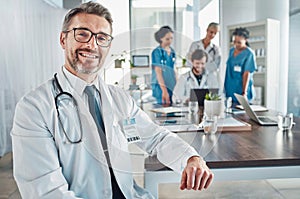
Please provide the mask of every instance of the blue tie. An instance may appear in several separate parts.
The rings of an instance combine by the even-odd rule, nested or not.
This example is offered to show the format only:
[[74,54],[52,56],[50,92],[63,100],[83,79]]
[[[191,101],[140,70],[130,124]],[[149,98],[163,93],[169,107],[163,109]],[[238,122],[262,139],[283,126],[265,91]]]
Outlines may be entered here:
[[100,97],[99,93],[94,85],[92,86],[86,86],[85,91],[86,95],[87,93],[88,99],[89,109],[92,116],[97,126],[101,141],[104,151],[108,150],[107,149],[107,143],[105,133],[105,129],[102,117],[100,105],[97,101],[97,99],[100,99]]
[[[100,103],[96,102],[98,98],[100,102],[100,95],[95,86],[94,85],[92,86],[86,86],[85,91],[88,97],[89,110],[97,126],[101,141],[102,145],[107,161],[109,165],[110,166],[110,161],[108,151],[104,125],[102,117]],[[110,170],[111,178],[111,182],[113,195],[113,199],[125,199],[125,198],[122,192],[119,187],[112,169],[111,167],[108,169]]]

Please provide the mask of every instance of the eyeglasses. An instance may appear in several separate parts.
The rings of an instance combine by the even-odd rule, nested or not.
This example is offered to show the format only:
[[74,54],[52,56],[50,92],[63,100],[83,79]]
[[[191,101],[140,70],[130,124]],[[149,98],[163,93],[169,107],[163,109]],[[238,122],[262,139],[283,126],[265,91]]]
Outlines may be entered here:
[[84,28],[73,28],[73,29],[65,31],[62,32],[67,33],[71,31],[74,31],[74,37],[77,42],[83,43],[87,43],[91,40],[92,36],[95,36],[96,44],[102,47],[108,47],[113,39],[114,38],[110,35],[106,33],[101,32],[97,33],[94,33],[89,30],[90,29]]

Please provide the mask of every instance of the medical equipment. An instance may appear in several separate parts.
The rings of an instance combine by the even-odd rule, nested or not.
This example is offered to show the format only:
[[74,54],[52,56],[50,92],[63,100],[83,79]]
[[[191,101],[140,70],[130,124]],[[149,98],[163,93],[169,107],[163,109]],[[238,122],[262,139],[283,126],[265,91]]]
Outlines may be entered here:
[[[167,57],[166,59],[163,48],[161,48],[161,56],[162,54],[161,59],[161,63],[162,65],[166,65],[167,61]],[[172,59],[173,65],[175,61],[176,60],[175,55],[175,54],[171,52]]]
[[[59,82],[57,78],[57,72],[54,76],[53,82],[52,83],[55,90],[58,90],[58,94],[55,97],[55,104],[59,123],[61,126],[63,130],[63,132],[67,140],[66,143],[75,144],[77,144],[81,142],[83,133],[82,132],[82,125],[79,113],[77,101],[75,99],[70,93],[63,91]],[[74,133],[74,139],[73,139],[69,136],[67,132],[68,130],[74,132],[76,132],[76,128],[74,124],[79,124],[80,136],[76,138],[76,133]],[[70,129],[66,130],[66,128],[64,128],[64,124],[70,126]],[[70,122],[71,119],[76,120]],[[63,118],[64,116],[65,120],[63,121],[62,117]]]

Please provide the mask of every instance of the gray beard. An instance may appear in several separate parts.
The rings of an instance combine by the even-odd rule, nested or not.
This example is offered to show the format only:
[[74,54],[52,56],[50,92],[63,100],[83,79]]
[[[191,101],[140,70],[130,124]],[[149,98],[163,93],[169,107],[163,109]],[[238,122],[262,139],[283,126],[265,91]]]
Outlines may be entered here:
[[100,70],[101,66],[100,65],[100,60],[98,66],[91,70],[87,70],[83,68],[81,63],[79,61],[77,53],[76,54],[76,58],[74,60],[70,60],[68,57],[68,61],[69,61],[71,67],[77,72],[83,74],[92,74],[96,73]]

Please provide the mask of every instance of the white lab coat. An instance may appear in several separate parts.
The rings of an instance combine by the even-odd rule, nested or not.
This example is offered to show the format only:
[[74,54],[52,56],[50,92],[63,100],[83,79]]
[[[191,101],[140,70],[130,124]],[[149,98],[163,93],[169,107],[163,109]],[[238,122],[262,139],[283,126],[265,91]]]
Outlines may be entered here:
[[[70,92],[77,101],[83,132],[82,142],[78,144],[69,144],[65,143],[66,138],[58,122],[54,98],[56,94],[51,79],[21,99],[16,108],[15,117],[12,132],[14,176],[20,191],[22,198],[84,198],[89,199],[106,198],[112,198],[110,175],[106,160],[98,133],[96,125],[87,107],[83,102],[79,95],[68,83],[61,70],[58,74],[58,79],[64,91]],[[109,152],[114,173],[117,181],[126,198],[153,198],[150,193],[135,184],[132,176],[130,155],[128,151],[128,143],[125,137],[123,127],[123,120],[129,118],[135,118],[142,141],[137,144],[151,155],[156,155],[161,162],[176,171],[181,172],[185,166],[189,157],[197,155],[196,151],[174,134],[154,124],[151,120],[134,102],[124,91],[116,87],[107,85],[99,78],[103,115]],[[66,131],[78,128],[78,124],[69,124]]]
[[182,74],[177,82],[173,91],[173,95],[172,98],[173,102],[180,101],[184,103],[190,98],[190,93],[191,89],[202,88],[219,88],[218,78],[215,72],[209,72],[211,73],[205,72],[203,75],[200,84],[200,86],[195,76],[192,71]]

